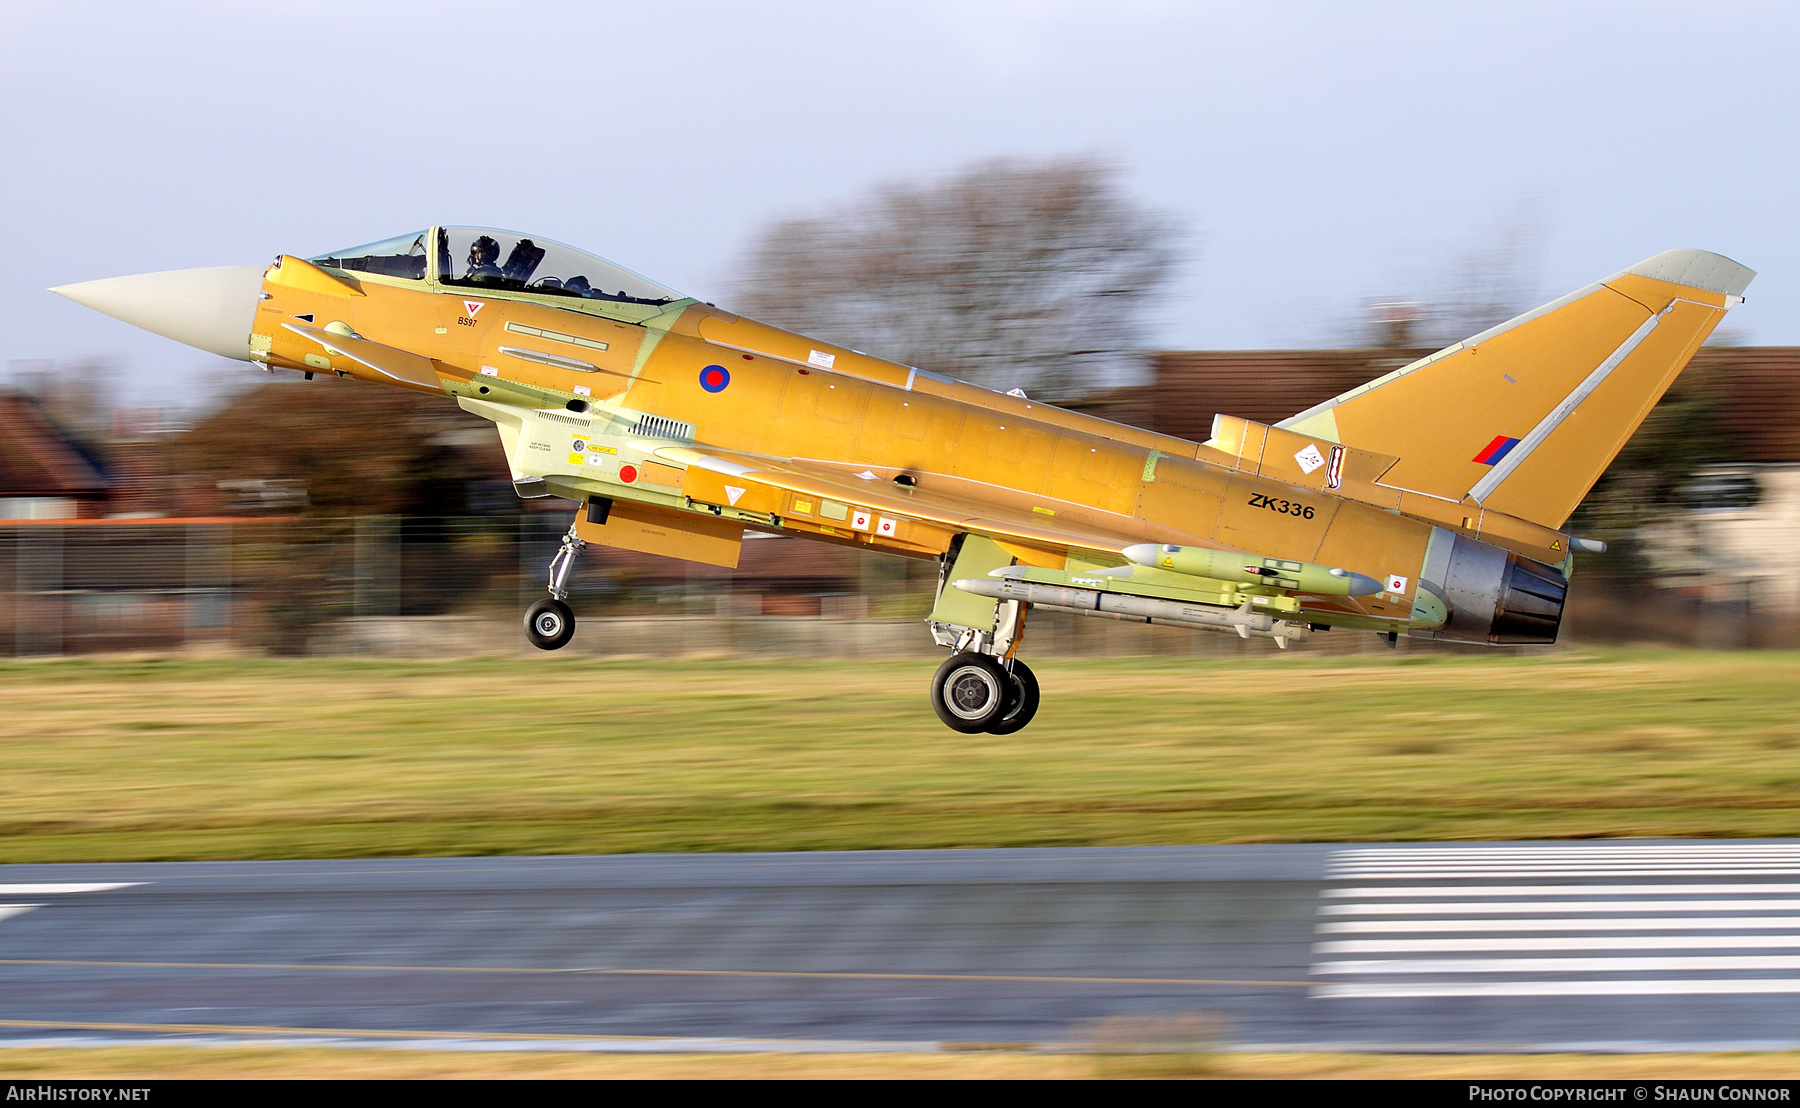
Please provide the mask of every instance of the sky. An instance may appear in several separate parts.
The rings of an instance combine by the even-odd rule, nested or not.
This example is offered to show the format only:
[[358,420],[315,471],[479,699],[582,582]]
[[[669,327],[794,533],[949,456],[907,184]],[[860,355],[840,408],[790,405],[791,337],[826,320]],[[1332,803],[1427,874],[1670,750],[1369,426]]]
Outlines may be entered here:
[[843,203],[884,182],[931,180],[986,158],[1082,155],[1111,161],[1127,194],[1180,220],[1184,263],[1155,316],[1147,345],[1168,349],[1290,347],[1347,342],[1371,299],[1421,297],[1450,261],[1524,221],[1537,228],[1530,280],[1544,301],[1674,246],[1717,250],[1761,272],[1726,325],[1742,343],[1800,345],[1800,136],[1799,5],[1784,2],[1579,4],[1086,2],[724,3],[391,3],[380,0],[159,0],[157,4],[0,0],[0,247],[0,365],[104,358],[121,368],[118,401],[178,406],[225,375],[257,372],[117,323],[43,291],[51,285],[124,274],[305,256],[446,222],[502,226],[572,243],[726,308],[746,246],[769,221]]

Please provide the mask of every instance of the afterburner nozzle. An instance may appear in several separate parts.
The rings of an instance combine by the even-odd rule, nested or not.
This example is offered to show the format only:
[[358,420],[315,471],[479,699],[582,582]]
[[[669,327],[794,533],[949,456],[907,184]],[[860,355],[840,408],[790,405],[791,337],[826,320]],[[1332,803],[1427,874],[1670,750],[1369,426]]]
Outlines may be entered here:
[[55,287],[49,291],[140,328],[225,357],[249,361],[249,341],[266,266],[250,265],[168,271],[89,281]]
[[1256,584],[1319,595],[1372,595],[1384,591],[1382,583],[1364,575],[1337,568],[1228,551],[1162,544],[1138,544],[1123,549],[1122,555],[1134,564],[1222,581]]

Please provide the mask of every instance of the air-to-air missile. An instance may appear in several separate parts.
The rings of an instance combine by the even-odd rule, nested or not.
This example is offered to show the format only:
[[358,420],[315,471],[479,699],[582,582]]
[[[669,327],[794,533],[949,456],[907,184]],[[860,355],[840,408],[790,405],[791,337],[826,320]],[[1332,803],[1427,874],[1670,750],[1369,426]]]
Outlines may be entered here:
[[1127,561],[1139,566],[1167,569],[1190,576],[1257,585],[1266,585],[1315,595],[1354,596],[1374,595],[1384,590],[1381,583],[1366,575],[1304,562],[1251,556],[1231,551],[1165,544],[1137,544],[1121,551]]
[[[1137,544],[1121,551],[1133,565],[1076,572],[1013,566],[993,572],[989,579],[956,580],[953,587],[977,595],[1086,614],[1102,613],[1128,620],[1232,630],[1242,637],[1267,637],[1281,647],[1308,637],[1308,621],[1280,618],[1301,612],[1303,601],[1292,593],[1340,596],[1363,596],[1382,592],[1382,584],[1364,575],[1304,562],[1250,556],[1237,552],[1164,544]],[[1441,604],[1437,613],[1422,612],[1421,626],[1442,622]]]

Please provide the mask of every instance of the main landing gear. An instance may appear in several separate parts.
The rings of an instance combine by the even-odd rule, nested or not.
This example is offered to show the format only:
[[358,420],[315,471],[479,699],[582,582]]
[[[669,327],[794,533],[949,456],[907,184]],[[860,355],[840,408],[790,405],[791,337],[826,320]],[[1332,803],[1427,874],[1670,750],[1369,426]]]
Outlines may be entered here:
[[559,550],[550,563],[549,598],[538,602],[529,608],[524,619],[527,638],[534,646],[544,650],[558,650],[572,639],[575,627],[574,615],[566,600],[566,582],[575,559],[588,544],[577,535],[576,526],[572,524],[564,536]]
[[[930,625],[936,642],[953,650],[950,658],[939,667],[931,684],[931,699],[934,712],[945,725],[961,733],[1011,734],[1023,729],[1035,717],[1040,704],[1039,687],[1034,672],[1015,654],[1023,633],[1027,607],[1019,601],[999,601],[993,608],[993,627],[991,631],[934,620]],[[950,575],[947,568],[940,594]]]
[[940,666],[932,681],[932,705],[940,720],[954,730],[965,733],[1013,734],[1027,725],[1037,713],[1040,699],[1038,682],[1030,668],[1021,659],[1004,660],[972,651],[955,653]]

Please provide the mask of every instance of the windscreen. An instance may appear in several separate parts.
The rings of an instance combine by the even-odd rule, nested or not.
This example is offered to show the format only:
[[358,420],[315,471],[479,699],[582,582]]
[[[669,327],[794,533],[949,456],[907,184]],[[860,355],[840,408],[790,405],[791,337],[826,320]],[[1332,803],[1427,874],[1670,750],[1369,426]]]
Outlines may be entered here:
[[420,231],[308,259],[312,264],[353,272],[364,272],[420,281],[425,277],[428,232]]
[[478,288],[503,289],[628,304],[662,305],[684,298],[679,294],[611,262],[548,239],[488,228],[451,227],[439,230],[439,277],[445,284]]

